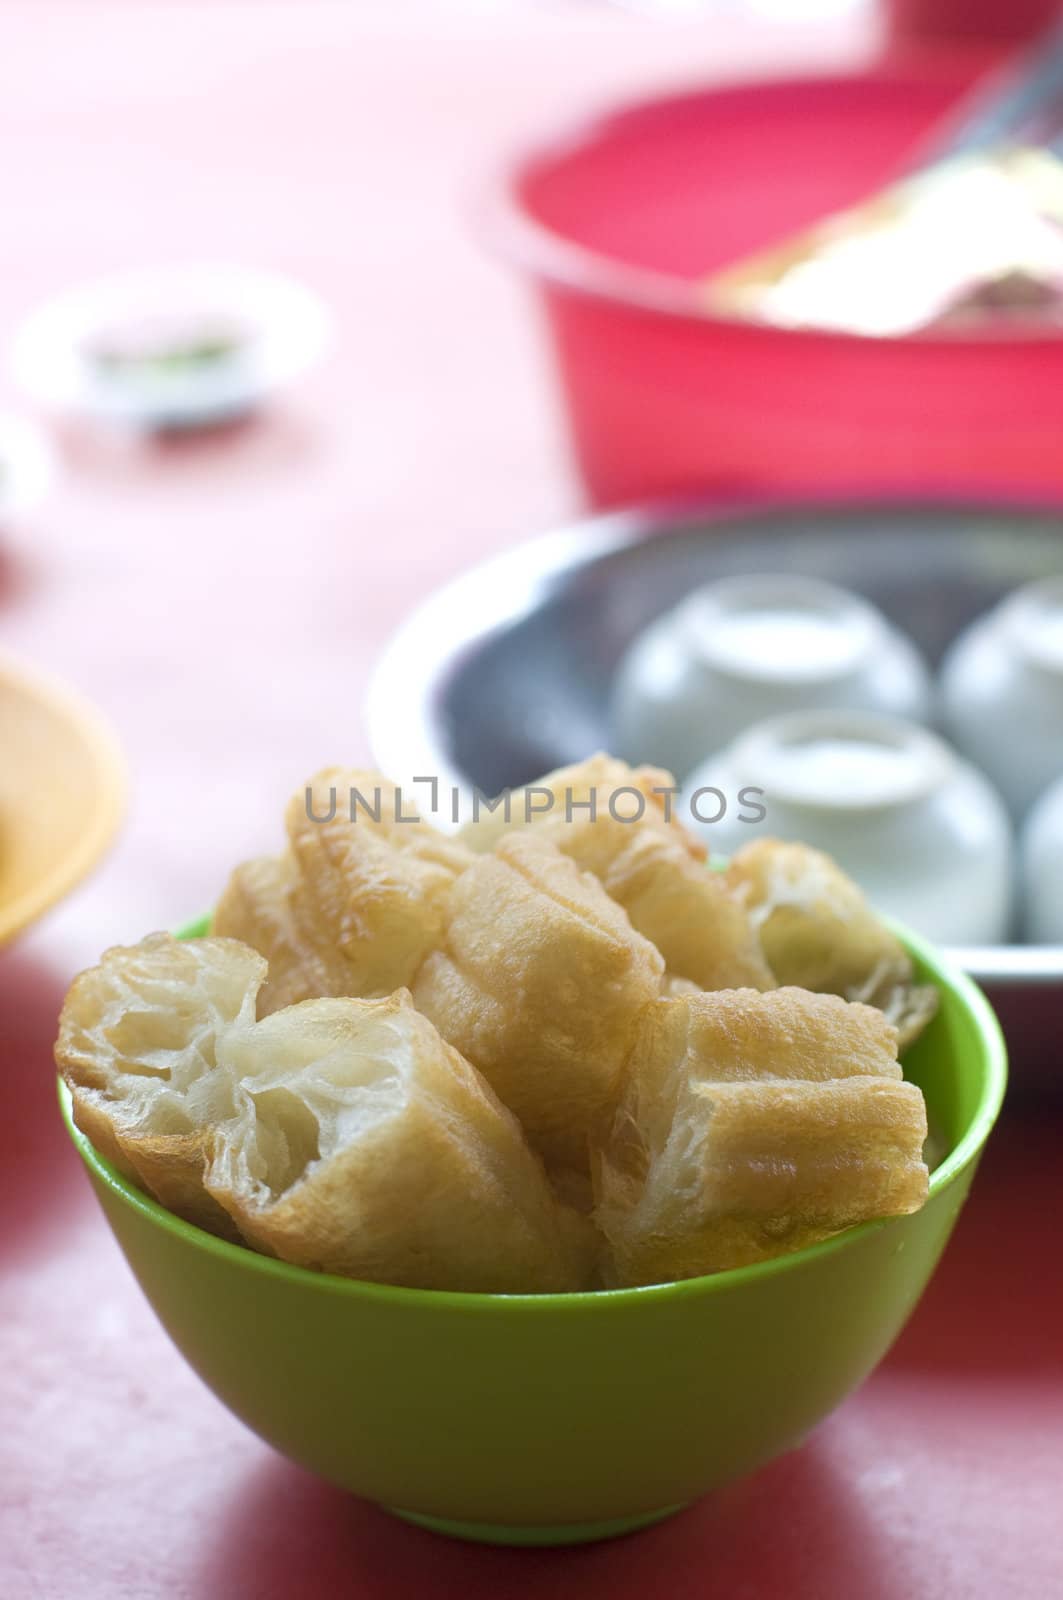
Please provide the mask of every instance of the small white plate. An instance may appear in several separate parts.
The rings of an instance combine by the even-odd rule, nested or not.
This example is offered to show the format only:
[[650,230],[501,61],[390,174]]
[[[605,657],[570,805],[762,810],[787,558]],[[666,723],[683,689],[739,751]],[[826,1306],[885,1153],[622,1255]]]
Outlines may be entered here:
[[19,516],[36,506],[46,495],[55,476],[55,462],[53,453],[46,439],[34,425],[19,416],[3,413],[0,417],[0,530],[6,527]]
[[322,353],[332,328],[329,313],[315,293],[283,276],[204,262],[111,276],[69,291],[32,312],[17,333],[11,355],[14,380],[38,403],[50,409],[155,429],[200,427],[245,414],[310,367]]

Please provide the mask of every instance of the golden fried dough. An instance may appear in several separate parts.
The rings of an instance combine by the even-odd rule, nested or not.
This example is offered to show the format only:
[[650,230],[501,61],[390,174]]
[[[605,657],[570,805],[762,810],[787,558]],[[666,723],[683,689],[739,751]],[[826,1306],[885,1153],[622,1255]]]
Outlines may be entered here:
[[670,998],[703,993],[699,985],[688,979],[666,971],[662,976],[660,992],[662,997]]
[[[705,847],[665,809],[664,791],[678,791],[672,774],[654,768],[633,768],[600,753],[579,764],[548,774],[529,789],[510,796],[510,829],[534,824],[585,871],[593,872],[612,899],[624,907],[633,927],[661,951],[669,971],[706,989],[740,987],[772,988],[775,984],[744,906],[731,893],[723,877],[705,868]],[[504,814],[499,812],[468,825],[461,836],[476,849],[490,849],[506,833]],[[544,808],[528,815],[525,796]]]
[[231,1221],[204,1188],[203,1177],[214,1126],[233,1113],[231,1080],[217,1062],[218,1043],[232,1026],[253,1021],[257,993],[266,976],[266,962],[253,950],[231,939],[213,938],[181,942],[158,932],[136,946],[108,949],[98,966],[82,973],[71,987],[63,1007],[54,1056],[71,1090],[75,1122],[99,1151],[176,1214],[213,1231],[233,1234]]
[[[345,994],[364,996],[386,994],[410,982],[427,953],[439,943],[445,923],[448,896],[455,879],[474,858],[464,846],[444,836],[422,820],[397,821],[398,815],[414,816],[409,799],[378,773],[331,767],[317,774],[290,802],[286,816],[289,839],[299,876],[291,896],[300,922],[333,947],[350,971]],[[376,816],[355,799],[352,812],[352,795],[361,796]]]
[[546,824],[542,830],[581,867],[595,874],[610,897],[625,909],[633,927],[659,949],[670,972],[707,990],[739,987],[772,988],[776,985],[746,910],[720,875],[692,856],[677,837],[677,830],[659,820],[624,823],[607,816],[599,821]]
[[491,1292],[569,1291],[587,1286],[594,1243],[589,1223],[560,1207],[516,1122],[477,1073],[414,1008],[405,990],[385,1000],[327,999],[302,1003],[228,1035],[221,1049],[236,1086],[239,1114],[219,1128],[207,1184],[249,1243],[284,1260],[353,1277],[414,1287]]
[[938,990],[932,985],[900,981],[875,979],[860,989],[853,990],[852,998],[879,1008],[897,1032],[901,1053],[920,1036],[937,1013],[939,1005]]
[[709,1272],[766,1258],[871,1217],[917,1208],[925,1198],[927,1175],[920,1156],[927,1123],[920,1091],[901,1080],[895,1031],[878,1009],[785,987],[769,993],[741,990],[661,998],[641,1014],[621,1083],[617,1111],[593,1139],[594,1217],[609,1242],[604,1269],[608,1282],[633,1284]]
[[[677,837],[693,859],[705,859],[705,845],[682,827],[675,815],[674,800],[679,791],[673,776],[665,770],[643,766],[635,768],[600,751],[581,762],[547,773],[533,784],[511,792],[506,802],[473,818],[461,831],[460,840],[476,852],[490,852],[508,832],[549,822],[599,819],[610,816],[610,801],[617,816],[627,819],[641,815],[655,818],[676,831]],[[673,806],[667,804],[666,791],[671,790]],[[587,809],[593,795],[594,813]]]
[[901,944],[873,911],[857,885],[826,855],[803,844],[761,838],[740,850],[732,859],[726,875],[729,886],[745,905],[758,932],[766,960],[779,983],[843,996],[880,1007],[898,1028],[902,1050],[918,1036],[937,1010],[937,994],[932,987],[914,985],[912,962]]
[[290,853],[280,858],[264,857],[243,863],[234,870],[213,914],[211,932],[242,941],[260,952],[269,963],[269,976],[258,996],[258,1013],[260,1017],[306,998],[349,995],[354,978],[353,969],[301,909],[298,870]]
[[763,993],[749,989],[664,997],[645,1009],[639,1018],[620,1088],[620,1124],[636,1169],[643,1172],[664,1147],[683,1087],[689,1082],[726,1082],[777,1079],[822,1081],[860,1075],[900,1079],[896,1032],[880,1011],[830,995],[817,995],[794,987]]
[[913,961],[831,859],[804,846],[761,840],[738,853],[725,875],[708,870],[703,846],[670,813],[671,775],[598,756],[548,776],[451,840],[428,825],[398,788],[372,771],[326,768],[288,804],[286,853],[246,862],[234,871],[215,910],[212,938],[179,942],[163,934],[111,952],[74,982],[63,1009],[55,1056],[71,1090],[75,1120],[102,1153],[179,1216],[289,1262],[368,1280],[434,1289],[533,1293],[659,1282],[762,1261],[862,1221],[916,1210],[927,1196],[926,1115],[920,1090],[903,1080],[896,1054],[933,1016],[936,991],[914,983]]
[[764,993],[749,989],[677,994],[663,998],[643,1013],[633,1049],[634,1061],[666,1057],[676,1073],[717,1081],[770,1077],[818,1080],[863,1074],[900,1077],[896,1031],[880,1010],[829,994],[816,994],[793,986]]
[[521,1122],[532,1143],[550,1166],[586,1170],[588,1132],[608,1106],[641,1009],[658,995],[664,966],[657,949],[633,930],[627,918],[591,875],[583,873],[536,830],[508,835],[457,879],[450,898],[450,918],[442,950],[429,956],[412,986],[415,1003],[480,1071]]
[[762,1261],[808,1244],[861,1221],[916,1211],[926,1200],[928,1176],[921,1154],[927,1124],[922,1096],[916,1086],[890,1078],[855,1076],[829,1081],[742,1080],[723,1083],[688,1082],[683,1089],[666,1143],[641,1184],[621,1168],[601,1167],[596,1218],[607,1238],[606,1281],[621,1286],[674,1280]]

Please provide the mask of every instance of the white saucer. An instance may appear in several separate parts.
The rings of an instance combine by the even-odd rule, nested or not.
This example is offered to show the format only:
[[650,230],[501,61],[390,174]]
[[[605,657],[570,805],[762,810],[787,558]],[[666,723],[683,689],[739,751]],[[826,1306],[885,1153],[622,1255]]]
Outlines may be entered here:
[[[220,264],[197,263],[122,274],[88,283],[46,303],[28,317],[16,335],[12,352],[13,377],[29,396],[48,409],[155,429],[199,427],[245,414],[310,367],[322,353],[331,332],[331,316],[314,292],[282,276]],[[184,323],[193,348],[199,327],[208,330],[202,342],[221,346],[219,353],[175,359],[114,357],[113,352],[150,327],[175,330],[156,334],[163,346],[170,336],[179,352]],[[231,335],[233,347],[227,354],[223,343]]]

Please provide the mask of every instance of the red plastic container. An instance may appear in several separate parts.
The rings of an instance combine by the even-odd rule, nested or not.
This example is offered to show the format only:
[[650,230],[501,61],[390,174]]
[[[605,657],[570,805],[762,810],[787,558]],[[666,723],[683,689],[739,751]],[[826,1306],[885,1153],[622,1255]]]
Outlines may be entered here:
[[912,152],[968,85],[967,76],[891,68],[861,76],[779,81],[688,94],[631,107],[520,157],[508,171],[493,218],[495,239],[538,284],[553,336],[577,457],[591,501],[601,506],[709,486],[847,485],[860,478],[883,484],[957,485],[1039,493],[1063,491],[1063,335],[1050,333],[879,339],[777,330],[707,317],[698,308],[696,279],[864,195],[904,168]]
[[1031,38],[1054,22],[1061,11],[1060,0],[888,0],[886,8],[892,38],[902,43],[936,43],[962,41],[1020,41]]

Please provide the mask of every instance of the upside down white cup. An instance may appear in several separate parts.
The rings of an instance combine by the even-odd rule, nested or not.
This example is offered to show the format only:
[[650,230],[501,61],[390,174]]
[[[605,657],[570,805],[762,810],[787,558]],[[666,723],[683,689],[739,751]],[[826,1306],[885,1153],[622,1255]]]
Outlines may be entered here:
[[617,670],[612,701],[612,746],[628,760],[656,762],[684,777],[708,751],[719,750],[751,724],[784,712],[824,707],[874,711],[923,721],[930,715],[931,689],[928,672],[914,645],[862,599],[826,582],[794,574],[752,575],[724,579],[699,589],[643,632],[629,649]]
[[978,619],[959,637],[946,656],[941,671],[942,720],[950,737],[959,749],[989,776],[1018,821],[1063,770],[1063,579],[1062,575],[1023,587],[986,615]]
[[683,819],[703,834],[713,855],[729,855],[760,835],[803,841],[830,854],[861,885],[874,905],[932,939],[952,946],[1004,942],[1011,922],[1013,844],[1007,811],[986,780],[929,730],[900,720],[864,713],[827,711],[790,714],[758,725],[694,772],[682,796]]
[[1023,924],[1026,938],[1033,944],[1063,945],[1063,773],[1060,778],[1041,798],[1033,809],[1023,830],[1021,872],[1023,895]]

